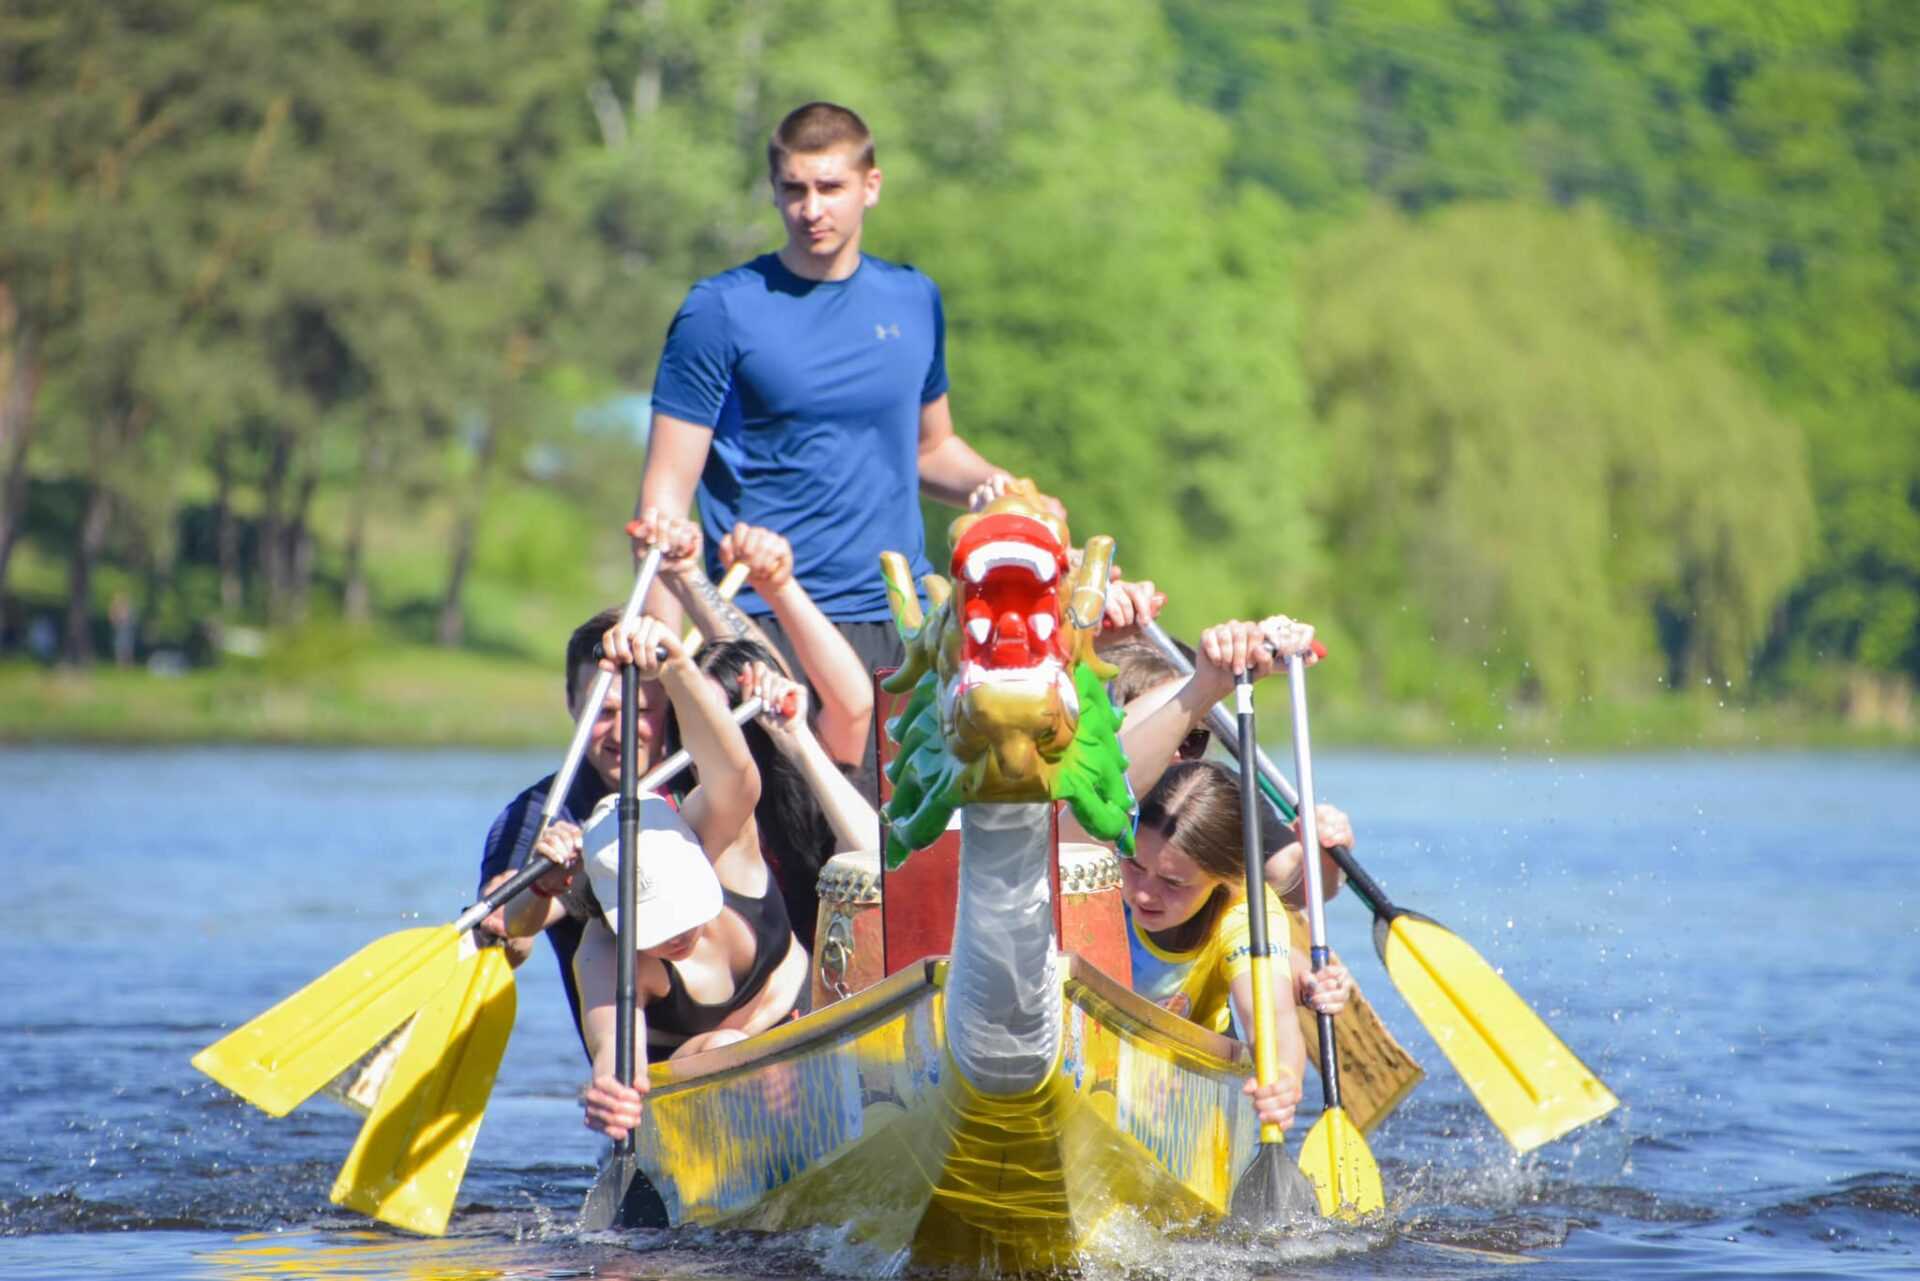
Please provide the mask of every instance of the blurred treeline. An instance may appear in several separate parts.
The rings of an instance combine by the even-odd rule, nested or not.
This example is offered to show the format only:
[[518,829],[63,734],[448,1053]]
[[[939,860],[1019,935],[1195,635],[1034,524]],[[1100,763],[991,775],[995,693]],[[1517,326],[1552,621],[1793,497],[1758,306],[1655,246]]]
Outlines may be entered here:
[[1404,707],[1461,728],[1713,689],[1903,723],[1920,652],[1920,14],[1911,0],[1109,0],[1071,4],[978,0],[558,0],[270,5],[204,0],[8,0],[0,30],[0,622],[17,645],[34,617],[71,663],[96,661],[131,615],[147,648],[259,625],[278,638],[346,619],[396,643],[494,646],[545,662],[576,615],[619,592],[641,453],[633,427],[668,320],[692,280],[780,243],[764,180],[764,135],[786,109],[817,96],[852,104],[875,128],[886,185],[867,248],[926,268],[945,290],[956,421],[984,453],[1066,497],[1078,532],[1115,532],[1125,571],[1165,585],[1179,626],[1276,607],[1316,619],[1341,648],[1327,688],[1349,706]]

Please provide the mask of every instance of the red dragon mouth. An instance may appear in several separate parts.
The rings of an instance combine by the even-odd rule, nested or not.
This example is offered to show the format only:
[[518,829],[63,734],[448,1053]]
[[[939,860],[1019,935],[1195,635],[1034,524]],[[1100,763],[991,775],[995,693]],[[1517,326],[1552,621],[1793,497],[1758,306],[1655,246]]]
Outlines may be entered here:
[[1038,694],[1057,684],[1072,698],[1072,683],[1065,672],[1067,655],[1060,629],[1059,587],[1068,567],[1065,551],[1046,524],[1031,517],[1010,513],[987,515],[972,523],[955,547],[950,568],[960,594],[958,614],[962,630],[959,694],[983,684]]

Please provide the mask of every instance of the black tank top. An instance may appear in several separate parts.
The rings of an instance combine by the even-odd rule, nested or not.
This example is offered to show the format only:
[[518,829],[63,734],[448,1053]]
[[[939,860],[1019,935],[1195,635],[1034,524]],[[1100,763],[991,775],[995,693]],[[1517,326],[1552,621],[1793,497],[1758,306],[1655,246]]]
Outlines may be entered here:
[[723,905],[738,914],[748,925],[755,943],[755,961],[732,995],[720,1004],[705,1004],[692,998],[672,962],[664,962],[669,985],[666,995],[648,1003],[645,1010],[649,1048],[670,1052],[693,1037],[715,1029],[732,1013],[755,1000],[794,944],[791,924],[780,889],[769,874],[766,896],[755,900],[723,887]]

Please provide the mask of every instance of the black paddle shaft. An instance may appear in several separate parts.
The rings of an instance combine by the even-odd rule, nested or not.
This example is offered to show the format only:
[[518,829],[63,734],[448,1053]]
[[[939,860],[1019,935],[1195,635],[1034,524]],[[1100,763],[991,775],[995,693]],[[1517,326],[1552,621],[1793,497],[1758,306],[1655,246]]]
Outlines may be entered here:
[[[638,672],[633,664],[622,666],[621,734],[618,813],[618,885],[619,909],[616,981],[616,1074],[621,1084],[632,1089],[636,1078],[635,1032],[636,962],[634,943],[638,893],[637,856],[640,810],[638,793],[636,741],[637,735]],[[619,1145],[623,1155],[634,1153],[635,1136],[631,1127]]]

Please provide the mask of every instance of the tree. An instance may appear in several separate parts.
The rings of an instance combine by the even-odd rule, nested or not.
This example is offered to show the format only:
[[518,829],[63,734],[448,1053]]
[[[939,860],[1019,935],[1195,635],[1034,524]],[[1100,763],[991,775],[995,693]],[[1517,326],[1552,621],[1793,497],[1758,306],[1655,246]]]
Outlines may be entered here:
[[1318,246],[1303,268],[1305,357],[1316,418],[1331,436],[1330,483],[1321,490],[1330,549],[1354,589],[1341,608],[1389,697],[1427,697],[1420,666],[1388,656],[1433,645],[1478,657],[1501,683],[1553,706],[1645,688],[1653,679],[1743,681],[1781,600],[1805,560],[1813,524],[1801,435],[1766,407],[1713,351],[1675,330],[1651,272],[1620,247],[1601,215],[1462,204],[1414,223],[1384,212]]
[[1406,0],[1293,7],[1166,0],[1182,45],[1182,87],[1235,122],[1237,170],[1289,198],[1312,229],[1339,227],[1376,199],[1413,213],[1486,199],[1599,207],[1656,261],[1676,321],[1729,355],[1757,390],[1807,432],[1822,536],[1771,652],[1803,670],[1819,656],[1920,677],[1919,605],[1920,457],[1910,445],[1920,413],[1920,320],[1914,311],[1915,191],[1920,189],[1920,9],[1897,0],[1719,2],[1681,6]]

